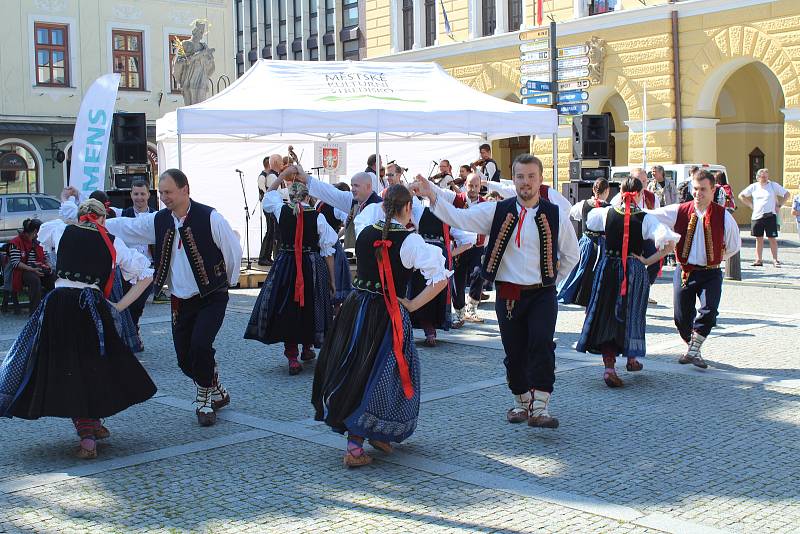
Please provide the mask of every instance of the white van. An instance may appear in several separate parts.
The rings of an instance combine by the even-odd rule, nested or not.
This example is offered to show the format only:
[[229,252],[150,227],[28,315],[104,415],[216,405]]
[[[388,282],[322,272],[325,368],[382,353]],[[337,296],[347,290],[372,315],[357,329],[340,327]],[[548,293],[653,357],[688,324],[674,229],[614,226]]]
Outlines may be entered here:
[[[689,172],[692,167],[697,166],[704,170],[712,172],[719,171],[727,172],[726,168],[722,165],[699,163],[685,163],[683,164],[669,164],[663,165],[665,172],[665,179],[672,181],[676,187],[682,183],[690,180]],[[631,170],[640,166],[632,165],[634,166],[627,166],[611,167],[611,181],[621,181],[629,176]],[[652,178],[652,165],[648,165],[648,180]],[[689,186],[691,191],[691,182]]]

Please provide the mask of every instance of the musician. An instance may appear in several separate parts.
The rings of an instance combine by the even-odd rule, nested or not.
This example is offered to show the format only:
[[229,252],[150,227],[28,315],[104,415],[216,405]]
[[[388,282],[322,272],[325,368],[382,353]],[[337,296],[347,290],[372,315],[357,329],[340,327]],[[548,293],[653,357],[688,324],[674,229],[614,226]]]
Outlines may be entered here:
[[439,164],[439,173],[431,177],[431,180],[440,187],[449,189],[454,179],[452,175],[452,168],[450,162],[446,159],[442,159]]
[[383,191],[388,185],[383,175],[379,173],[378,169],[383,167],[379,164],[381,163],[380,158],[375,154],[373,154],[368,157],[367,166],[364,172],[370,174],[372,181],[372,190],[377,193]]
[[[264,266],[271,266],[273,262],[272,258],[277,255],[276,236],[277,221],[274,215],[270,212],[264,211],[264,215],[266,220],[266,231],[263,238],[259,257],[258,264]],[[261,202],[265,193],[276,180],[283,168],[283,157],[279,154],[273,154],[261,160],[264,167],[258,178],[259,196],[259,201]],[[285,201],[287,199],[287,188],[281,187],[277,190]]]
[[480,159],[474,163],[475,171],[479,173],[484,181],[488,181],[499,182],[501,177],[499,169],[496,162],[492,158],[492,152],[491,147],[487,142],[479,146]]
[[404,174],[405,168],[404,168],[395,162],[390,162],[386,168],[385,179],[387,186],[381,192],[382,198],[387,188],[393,185],[402,183],[402,178]]
[[469,175],[473,172],[470,165],[461,165],[459,169],[459,176],[453,180],[451,187],[452,190],[456,192],[466,192],[465,189],[466,189],[465,185],[469,179]]

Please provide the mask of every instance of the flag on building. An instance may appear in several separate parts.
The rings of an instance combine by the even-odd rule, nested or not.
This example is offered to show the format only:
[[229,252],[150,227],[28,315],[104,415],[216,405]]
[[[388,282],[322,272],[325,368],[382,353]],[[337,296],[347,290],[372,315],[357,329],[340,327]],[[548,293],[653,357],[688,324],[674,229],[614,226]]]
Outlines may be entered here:
[[543,22],[543,0],[537,0],[536,15],[537,26],[541,26]]
[[448,35],[452,35],[452,29],[450,25],[447,13],[444,5],[444,1],[440,0],[441,5],[443,13],[445,34]]

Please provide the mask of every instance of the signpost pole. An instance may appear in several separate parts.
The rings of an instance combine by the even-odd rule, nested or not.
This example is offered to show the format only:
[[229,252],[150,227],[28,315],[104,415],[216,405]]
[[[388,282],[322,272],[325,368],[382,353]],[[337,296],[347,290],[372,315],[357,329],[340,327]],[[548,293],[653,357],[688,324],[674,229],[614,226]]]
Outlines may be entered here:
[[[550,25],[549,39],[550,37],[551,74],[550,76],[552,96],[552,107],[557,106],[557,100],[558,80],[557,75],[558,55],[556,33],[556,22],[551,20]],[[552,136],[553,180],[553,185],[554,189],[558,190],[558,119],[556,122],[556,130]]]
[[642,165],[646,173],[647,165],[647,96],[646,79],[643,83],[643,117],[642,126],[643,146],[643,150]]

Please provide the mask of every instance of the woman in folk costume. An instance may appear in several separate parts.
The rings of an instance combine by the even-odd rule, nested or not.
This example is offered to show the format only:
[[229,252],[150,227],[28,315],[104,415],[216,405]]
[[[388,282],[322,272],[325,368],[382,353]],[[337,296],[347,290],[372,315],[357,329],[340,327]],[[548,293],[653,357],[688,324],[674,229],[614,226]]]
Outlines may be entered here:
[[[437,248],[445,261],[447,269],[453,269],[453,240],[459,252],[466,249],[465,244],[474,244],[476,236],[449,226],[433,214],[428,207],[424,207],[416,229],[425,242]],[[411,318],[413,327],[423,329],[425,336],[425,345],[429,347],[436,347],[436,330],[449,330],[452,325],[452,284],[448,284],[446,289],[429,302],[412,313]],[[409,298],[413,298],[426,289],[428,283],[422,272],[413,272],[408,292]]]
[[[637,359],[646,355],[645,332],[646,313],[650,285],[646,268],[672,251],[679,237],[654,216],[647,214],[636,206],[643,186],[640,180],[630,177],[622,183],[622,205],[618,207],[608,207],[591,210],[587,218],[587,229],[597,232],[604,231],[606,240],[604,253],[596,268],[592,290],[581,335],[576,348],[580,352],[602,354],[604,363],[604,381],[610,387],[621,387],[623,383],[616,373],[615,364],[617,354],[627,358],[626,369],[630,372],[642,371],[643,365]],[[656,253],[646,258],[642,257],[643,242],[651,238],[656,244]]]
[[585,307],[588,303],[594,278],[594,272],[598,259],[602,256],[605,240],[603,231],[596,232],[588,229],[586,221],[591,210],[609,206],[607,199],[610,191],[609,182],[604,178],[598,178],[593,185],[593,196],[574,205],[570,212],[570,218],[581,222],[582,230],[582,236],[578,243],[580,260],[568,277],[564,279],[558,288],[558,301],[565,304],[577,304]]
[[[323,215],[327,223],[334,231],[337,235],[337,239],[334,247],[334,256],[333,260],[334,268],[335,293],[333,299],[333,303],[336,309],[341,305],[352,290],[352,282],[349,263],[341,243],[338,237],[348,217],[348,213],[342,211],[322,201],[317,201],[315,208],[317,212]],[[338,189],[349,192],[350,190],[349,186],[342,181],[334,185]]]
[[[356,238],[357,276],[354,280],[354,290],[344,303],[324,344],[316,367],[312,397],[316,420],[323,421],[336,432],[348,434],[344,464],[349,467],[365,465],[373,460],[363,449],[364,438],[368,439],[373,447],[388,453],[392,450],[390,442],[401,442],[412,434],[416,427],[420,400],[420,371],[409,314],[431,300],[445,288],[450,272],[445,269],[443,256],[437,247],[426,244],[422,237],[406,228],[411,218],[411,193],[403,185],[393,185],[388,189],[383,203],[384,219],[363,228]],[[427,282],[426,288],[411,301],[398,296],[405,295],[413,269],[420,269]]]
[[[140,296],[151,282],[153,273],[146,258],[107,232],[104,226],[106,214],[105,206],[92,198],[80,205],[77,224],[64,225],[62,221],[52,221],[64,229],[58,241],[55,289],[48,294],[22,331],[0,367],[0,415],[32,419],[48,416],[71,418],[80,438],[79,457],[88,459],[97,457],[96,440],[107,438],[111,434],[99,421],[154,396],[156,388],[143,367],[121,339],[115,327],[112,311],[125,309]],[[119,266],[126,278],[135,285],[116,305],[107,301],[113,283],[115,266]]]
[[[129,308],[117,313],[113,313],[116,326],[122,339],[134,353],[144,352],[144,346],[137,326],[132,317]],[[67,223],[77,221],[78,204],[72,201],[71,193],[78,193],[73,187],[63,190],[61,197],[62,203],[60,211],[61,216]],[[46,249],[54,251],[58,249],[58,242],[63,232],[64,225],[52,224],[44,224],[41,240]],[[111,206],[107,194],[101,190],[95,190],[89,195],[89,199],[94,199],[103,204],[106,210],[106,220],[115,218],[120,210]],[[112,302],[119,302],[124,295],[123,276],[119,267],[115,267],[114,281],[109,299]]]
[[[303,370],[298,354],[303,362],[316,358],[312,346],[320,347],[332,320],[332,308],[331,299],[335,289],[333,257],[337,235],[326,221],[324,216],[310,206],[307,185],[295,180],[288,187],[289,203],[284,203],[277,189],[286,177],[283,173],[269,188],[262,202],[264,211],[274,214],[277,220],[281,246],[258,297],[244,335],[245,339],[255,339],[267,344],[283,342],[285,355],[288,360],[290,375],[296,375]],[[300,356],[298,347],[299,343],[303,348]]]

